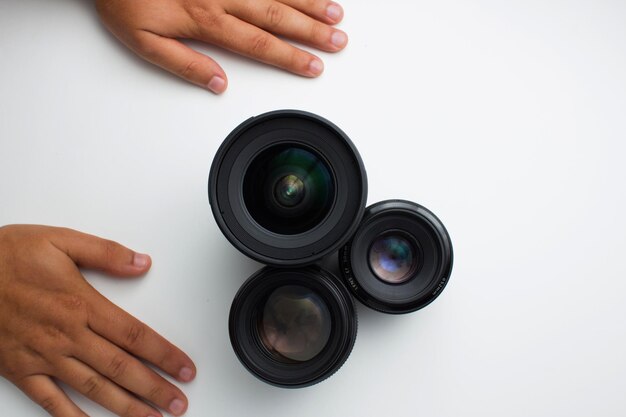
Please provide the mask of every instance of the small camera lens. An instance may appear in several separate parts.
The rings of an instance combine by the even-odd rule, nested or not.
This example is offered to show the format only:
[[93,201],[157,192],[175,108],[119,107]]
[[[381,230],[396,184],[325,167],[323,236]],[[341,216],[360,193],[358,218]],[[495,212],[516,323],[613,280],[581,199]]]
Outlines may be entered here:
[[362,222],[352,240],[341,249],[339,255],[342,273],[349,287],[357,298],[369,307],[383,312],[398,314],[411,312],[420,309],[434,300],[441,292],[447,283],[452,269],[453,255],[451,240],[443,224],[434,214],[422,206],[412,202],[401,200],[389,200],[377,203],[367,208]]
[[263,114],[245,121],[227,137],[217,152],[212,164],[208,186],[210,203],[216,222],[229,241],[244,254],[263,263],[278,266],[301,266],[311,264],[343,246],[356,230],[364,212],[367,195],[367,178],[361,158],[349,138],[336,126],[327,120],[310,113],[292,110],[282,110]]
[[349,292],[341,281],[328,272],[318,267],[298,268],[292,269],[265,267],[247,280],[242,286],[235,297],[230,311],[229,328],[232,346],[242,364],[255,376],[268,383],[283,387],[294,388],[312,385],[328,377],[341,367],[349,355],[356,339],[357,323],[355,308]]

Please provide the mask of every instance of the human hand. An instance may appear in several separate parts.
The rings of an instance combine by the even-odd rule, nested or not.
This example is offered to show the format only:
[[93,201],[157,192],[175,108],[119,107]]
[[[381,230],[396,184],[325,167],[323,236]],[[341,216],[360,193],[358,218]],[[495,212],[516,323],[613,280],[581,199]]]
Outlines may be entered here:
[[56,384],[55,378],[120,416],[129,417],[163,416],[152,404],[178,417],[186,411],[187,399],[179,389],[145,365],[140,359],[150,362],[182,383],[192,380],[196,373],[194,364],[189,357],[154,331],[113,304],[90,286],[80,273],[78,267],[98,269],[117,276],[128,277],[141,275],[151,267],[149,256],[136,253],[116,243],[72,230],[42,226],[13,225],[0,228],[0,375],[8,379],[53,416],[64,417],[86,416]]
[[212,59],[188,47],[178,40],[182,38],[193,39],[216,45],[254,59],[306,77],[316,77],[323,72],[323,63],[319,58],[278,38],[280,36],[329,52],[335,52],[344,48],[348,40],[345,33],[331,26],[343,19],[343,10],[338,4],[328,0],[97,0],[96,5],[102,20],[112,33],[138,55],[194,84],[207,88],[215,93],[221,93],[227,88],[227,78],[222,68]]

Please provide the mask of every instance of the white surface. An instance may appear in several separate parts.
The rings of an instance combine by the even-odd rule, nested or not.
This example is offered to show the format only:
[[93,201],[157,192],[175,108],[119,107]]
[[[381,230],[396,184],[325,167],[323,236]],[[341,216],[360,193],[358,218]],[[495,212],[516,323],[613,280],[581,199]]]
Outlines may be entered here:
[[[198,380],[183,388],[190,400],[189,416],[451,416],[626,416],[626,263],[626,191],[626,3],[620,0],[412,1],[344,1],[350,46],[338,55],[322,54],[327,72],[316,81],[299,78],[210,47],[200,47],[222,63],[230,78],[230,88],[221,98],[189,85],[137,59],[100,27],[91,1],[1,0],[0,11],[0,224],[23,222],[62,225],[111,238],[153,256],[154,267],[144,280],[121,281],[88,274],[96,288],[189,353],[198,365]],[[246,117],[282,107],[314,111],[338,124],[356,143],[368,168],[371,203],[387,198],[408,198],[429,207],[446,223],[455,245],[455,267],[449,286],[434,304],[414,314],[395,318],[359,308],[360,330],[355,349],[343,368],[323,384],[300,390],[284,390],[264,385],[245,371],[231,351],[227,331],[228,308],[240,284],[259,267],[232,248],[216,227],[207,202],[206,183],[211,160],[222,139]],[[40,416],[46,415],[4,379],[0,381],[1,416]],[[111,416],[100,407],[74,396],[91,416]]]

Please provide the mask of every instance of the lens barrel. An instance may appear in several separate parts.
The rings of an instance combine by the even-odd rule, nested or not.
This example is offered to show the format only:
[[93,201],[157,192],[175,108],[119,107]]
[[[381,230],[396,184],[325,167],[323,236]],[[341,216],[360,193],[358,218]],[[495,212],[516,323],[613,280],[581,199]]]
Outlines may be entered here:
[[230,340],[236,354],[243,365],[258,378],[270,384],[287,388],[298,388],[312,385],[327,378],[342,366],[353,348],[357,331],[357,317],[351,295],[343,283],[329,272],[319,267],[293,268],[279,268],[265,267],[250,277],[242,286],[235,297],[230,310],[229,323]]
[[335,251],[345,244],[357,228],[364,212],[367,195],[367,178],[361,158],[349,138],[334,124],[314,114],[293,110],[284,110],[266,113],[245,121],[227,137],[214,158],[209,177],[209,199],[216,222],[229,241],[244,254],[258,261],[275,266],[301,266],[310,264]]
[[450,237],[442,222],[432,212],[420,205],[406,200],[387,200],[372,205],[367,208],[360,226],[352,240],[339,251],[339,260],[343,277],[348,286],[359,300],[369,307],[382,312],[396,314],[413,312],[429,304],[439,295],[447,283],[451,272],[453,261],[453,252]]

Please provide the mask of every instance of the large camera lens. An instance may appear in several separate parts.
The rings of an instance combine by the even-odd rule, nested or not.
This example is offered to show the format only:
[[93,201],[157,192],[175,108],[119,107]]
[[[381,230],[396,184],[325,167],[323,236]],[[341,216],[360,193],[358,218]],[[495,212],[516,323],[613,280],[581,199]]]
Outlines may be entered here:
[[266,267],[249,278],[240,289],[233,302],[230,313],[229,324],[231,343],[239,359],[248,370],[263,381],[282,387],[294,388],[312,385],[332,375],[345,361],[349,355],[356,339],[357,325],[356,314],[351,296],[341,281],[328,272],[318,267],[291,269]]
[[212,165],[209,180],[209,200],[218,225],[230,242],[246,255],[261,262],[279,266],[299,266],[312,263],[343,246],[357,228],[364,211],[367,192],[366,174],[360,156],[349,138],[337,127],[321,117],[301,111],[286,110],[267,113],[248,120],[235,129],[226,139],[218,151]]
[[402,200],[389,200],[377,203],[367,208],[362,223],[351,241],[340,250],[339,258],[343,275],[348,285],[358,299],[371,308],[384,312],[397,314],[415,311],[432,302],[441,292],[447,283],[452,269],[453,255],[451,240],[443,224],[433,213],[418,204]]

